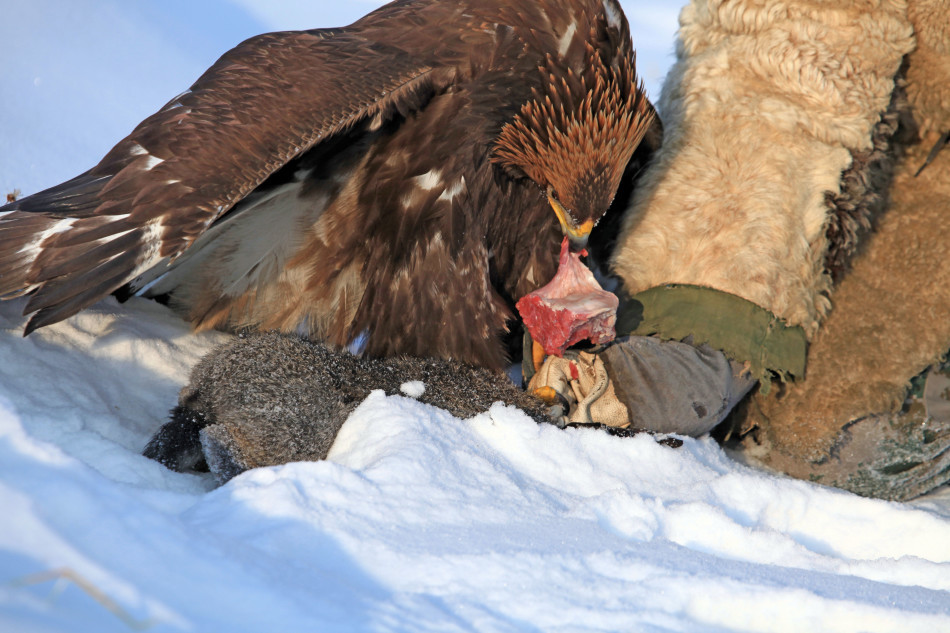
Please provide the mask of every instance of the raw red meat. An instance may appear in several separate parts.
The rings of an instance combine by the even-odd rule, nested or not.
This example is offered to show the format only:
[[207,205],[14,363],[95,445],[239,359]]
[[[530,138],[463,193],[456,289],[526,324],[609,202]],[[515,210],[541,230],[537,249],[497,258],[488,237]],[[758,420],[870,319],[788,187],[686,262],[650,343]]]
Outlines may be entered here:
[[598,343],[611,341],[615,336],[616,311],[620,301],[615,295],[602,289],[591,272],[579,259],[588,252],[573,253],[569,251],[567,237],[562,242],[558,270],[554,278],[545,286],[521,298],[516,305],[532,338],[542,346],[546,354],[560,356],[569,346],[586,339]]

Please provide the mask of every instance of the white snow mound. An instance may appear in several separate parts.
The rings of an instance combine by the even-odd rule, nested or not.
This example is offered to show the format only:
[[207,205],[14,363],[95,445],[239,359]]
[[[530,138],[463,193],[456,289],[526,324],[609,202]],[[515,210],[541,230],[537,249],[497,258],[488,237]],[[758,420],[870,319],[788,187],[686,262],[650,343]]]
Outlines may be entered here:
[[138,299],[122,306],[112,300],[22,339],[22,301],[0,303],[0,508],[0,631],[127,631],[131,625],[164,631],[228,630],[415,631],[930,631],[950,629],[950,521],[945,500],[931,500],[915,505],[882,502],[757,471],[734,462],[710,439],[686,439],[680,450],[661,446],[648,437],[615,438],[598,431],[538,426],[518,410],[501,405],[466,421],[406,397],[373,393],[346,422],[327,461],[251,471],[214,490],[208,477],[174,474],[139,455],[149,435],[161,425],[193,363],[225,334],[194,335],[162,306]]

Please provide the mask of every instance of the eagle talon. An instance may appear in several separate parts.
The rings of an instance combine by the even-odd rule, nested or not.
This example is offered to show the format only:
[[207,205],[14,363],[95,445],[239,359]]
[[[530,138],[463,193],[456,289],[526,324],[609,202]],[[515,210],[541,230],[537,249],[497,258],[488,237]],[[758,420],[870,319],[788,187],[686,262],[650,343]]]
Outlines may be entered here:
[[549,355],[540,371],[533,376],[529,387],[531,392],[552,407],[560,407],[563,412],[563,425],[576,425],[597,426],[602,424],[613,427],[630,426],[630,416],[626,406],[618,398],[614,391],[604,363],[600,357],[584,352],[569,352],[562,358]]
[[532,341],[532,350],[531,350],[533,369],[534,367],[534,374],[538,372],[543,364],[546,357],[546,354],[542,345],[536,341]]

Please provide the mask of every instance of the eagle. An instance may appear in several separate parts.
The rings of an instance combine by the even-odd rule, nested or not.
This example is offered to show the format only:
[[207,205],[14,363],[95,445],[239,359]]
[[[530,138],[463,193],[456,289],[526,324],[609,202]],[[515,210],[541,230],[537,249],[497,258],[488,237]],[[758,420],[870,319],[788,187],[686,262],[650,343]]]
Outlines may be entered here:
[[109,294],[163,299],[196,328],[291,330],[342,347],[362,340],[367,355],[442,357],[496,369],[506,364],[505,336],[514,301],[553,278],[563,235],[581,248],[631,175],[632,156],[644,139],[656,144],[657,118],[638,81],[628,23],[617,0],[397,0],[342,28],[267,33],[248,39],[223,55],[194,84],[140,124],[91,169],[73,179],[0,208],[0,297],[27,296],[25,334],[70,316]]

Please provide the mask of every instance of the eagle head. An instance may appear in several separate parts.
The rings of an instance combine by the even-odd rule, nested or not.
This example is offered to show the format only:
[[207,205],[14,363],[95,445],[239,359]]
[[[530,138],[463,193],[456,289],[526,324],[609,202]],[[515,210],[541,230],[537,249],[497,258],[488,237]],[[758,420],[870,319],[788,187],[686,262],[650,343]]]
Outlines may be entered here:
[[542,70],[544,80],[541,88],[532,90],[532,98],[524,104],[513,120],[505,124],[494,144],[491,160],[516,175],[528,177],[538,185],[546,196],[565,234],[575,248],[583,248],[593,228],[609,207],[620,183],[625,167],[653,120],[653,110],[636,78],[634,54],[620,54],[612,60],[603,60],[602,53],[588,44],[587,64],[579,71],[562,67],[549,55]]

